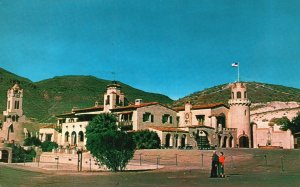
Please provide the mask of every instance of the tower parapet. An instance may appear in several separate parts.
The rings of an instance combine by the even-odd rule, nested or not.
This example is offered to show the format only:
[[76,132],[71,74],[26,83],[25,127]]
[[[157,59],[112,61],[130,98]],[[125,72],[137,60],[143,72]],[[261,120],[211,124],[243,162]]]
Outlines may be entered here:
[[115,108],[118,106],[124,106],[124,102],[125,98],[124,93],[121,92],[121,85],[119,84],[115,81],[113,81],[112,84],[107,85],[106,89],[106,93],[104,95],[104,110],[105,112],[109,112],[110,110]]

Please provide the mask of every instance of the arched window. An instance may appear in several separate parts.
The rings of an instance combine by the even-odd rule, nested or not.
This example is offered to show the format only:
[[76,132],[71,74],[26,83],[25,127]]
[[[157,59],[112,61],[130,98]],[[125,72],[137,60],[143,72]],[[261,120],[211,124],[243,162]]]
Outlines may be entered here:
[[65,142],[68,142],[69,140],[69,134],[68,130],[65,134]]
[[240,99],[241,97],[241,92],[237,92],[237,98]]
[[84,134],[81,130],[78,135],[79,137],[79,141],[82,142],[84,141]]

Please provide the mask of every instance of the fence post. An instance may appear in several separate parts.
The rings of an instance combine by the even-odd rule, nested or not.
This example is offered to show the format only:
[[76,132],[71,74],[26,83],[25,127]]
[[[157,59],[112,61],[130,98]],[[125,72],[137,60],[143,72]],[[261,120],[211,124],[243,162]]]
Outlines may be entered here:
[[266,167],[267,165],[267,155],[264,155],[265,163]]
[[142,153],[140,153],[140,167],[142,164],[142,158],[141,157]]
[[204,168],[203,165],[203,160],[204,162],[203,155],[204,157],[203,152],[201,155],[202,159],[201,157],[202,161],[201,159],[202,165],[202,170]]
[[281,156],[281,157],[281,169],[283,173],[284,171],[283,158],[283,156]]
[[57,167],[57,171],[58,169],[59,157],[58,155],[55,159],[57,162],[56,161]]
[[91,171],[91,158],[89,159],[90,163],[90,173]]
[[232,154],[231,157],[231,168],[234,168],[234,162]]
[[178,166],[178,162],[177,153],[176,156],[176,166]]

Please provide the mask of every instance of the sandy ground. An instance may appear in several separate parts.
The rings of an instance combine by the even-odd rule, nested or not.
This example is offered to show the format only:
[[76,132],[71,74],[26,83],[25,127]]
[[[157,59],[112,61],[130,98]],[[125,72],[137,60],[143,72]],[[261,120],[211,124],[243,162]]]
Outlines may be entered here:
[[[56,171],[55,165],[49,165],[45,164],[44,168],[35,166],[28,164],[10,164],[8,169],[7,166],[0,165],[0,186],[17,186],[21,185],[26,186],[80,186],[84,185],[93,186],[217,186],[300,186],[300,150],[285,150],[233,149],[222,150],[226,155],[225,179],[213,179],[209,178],[210,172],[210,160],[212,151],[184,150],[141,150],[136,152],[134,159],[130,162],[128,167],[133,164],[138,165],[136,172],[132,170],[125,172],[113,173],[106,171],[97,171],[89,172],[86,170],[82,172],[66,168],[74,168],[74,166],[60,165]],[[147,170],[148,165],[157,166],[158,159],[160,168]],[[14,180],[9,179],[13,174]],[[145,169],[148,171],[140,171]]]

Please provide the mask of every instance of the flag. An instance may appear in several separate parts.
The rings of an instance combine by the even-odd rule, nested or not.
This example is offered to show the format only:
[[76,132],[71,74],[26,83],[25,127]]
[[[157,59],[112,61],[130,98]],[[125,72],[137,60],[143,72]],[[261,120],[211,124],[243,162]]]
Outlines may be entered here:
[[234,63],[233,62],[232,67],[238,67],[238,63],[236,63],[238,62]]

